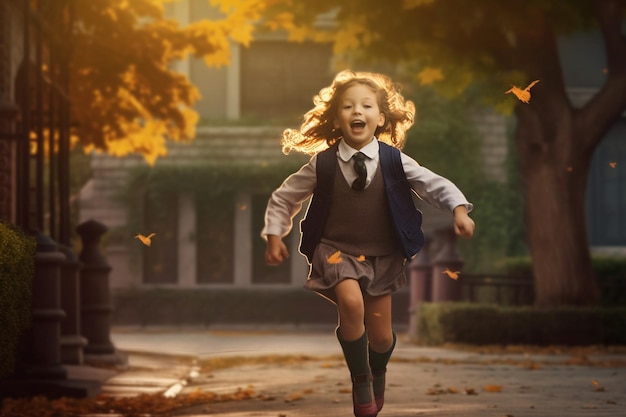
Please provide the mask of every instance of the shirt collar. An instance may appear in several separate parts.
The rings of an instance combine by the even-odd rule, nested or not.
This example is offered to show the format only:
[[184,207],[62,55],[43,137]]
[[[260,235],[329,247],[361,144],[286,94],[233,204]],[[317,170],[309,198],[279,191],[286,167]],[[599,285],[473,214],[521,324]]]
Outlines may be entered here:
[[343,161],[347,162],[352,158],[354,154],[360,151],[361,152],[366,155],[369,159],[373,159],[378,153],[379,149],[379,145],[378,141],[375,136],[372,141],[359,150],[357,150],[351,147],[342,139],[340,141],[338,146],[338,150],[339,156]]

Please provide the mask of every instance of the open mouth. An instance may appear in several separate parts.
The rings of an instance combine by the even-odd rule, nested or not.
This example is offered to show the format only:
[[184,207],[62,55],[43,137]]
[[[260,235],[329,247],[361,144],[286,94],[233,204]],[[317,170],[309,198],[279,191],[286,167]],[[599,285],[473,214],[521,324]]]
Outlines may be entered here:
[[363,129],[365,126],[365,122],[361,121],[354,121],[350,123],[351,128],[354,129]]

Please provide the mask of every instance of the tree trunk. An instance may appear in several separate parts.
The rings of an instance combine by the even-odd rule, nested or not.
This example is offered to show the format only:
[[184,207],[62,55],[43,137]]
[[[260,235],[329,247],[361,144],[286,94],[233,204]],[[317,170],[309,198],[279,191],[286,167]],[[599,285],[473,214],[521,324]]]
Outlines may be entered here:
[[524,105],[520,105],[517,112],[518,122],[516,137],[524,181],[526,239],[532,256],[535,290],[535,304],[540,306],[583,305],[595,303],[599,298],[599,290],[591,262],[586,229],[584,203],[587,172],[591,157],[590,153],[579,152],[574,148],[578,138],[574,138],[572,114],[567,107],[556,112],[554,106],[550,115],[539,115]]

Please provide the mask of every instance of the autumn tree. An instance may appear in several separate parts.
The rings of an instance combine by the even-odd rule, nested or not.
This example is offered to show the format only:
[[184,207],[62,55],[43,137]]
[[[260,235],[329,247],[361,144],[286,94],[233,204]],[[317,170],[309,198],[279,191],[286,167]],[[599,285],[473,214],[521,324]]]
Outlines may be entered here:
[[205,0],[222,11],[222,18],[215,20],[201,18],[184,27],[174,20],[165,18],[164,5],[178,0],[56,0],[41,3],[41,13],[54,23],[54,18],[65,18],[58,10],[73,14],[73,34],[68,40],[71,49],[69,94],[72,104],[73,139],[81,143],[84,148],[106,151],[116,157],[139,152],[150,164],[166,153],[165,140],[183,141],[192,139],[198,117],[192,105],[199,97],[199,92],[186,76],[174,70],[173,63],[191,56],[204,59],[208,66],[228,65],[230,58],[230,42],[236,42],[247,45],[263,3],[247,0]]
[[[447,92],[459,92],[469,85],[480,86],[483,95],[493,103],[503,97],[502,93],[513,85],[523,88],[535,79],[541,80],[531,91],[532,97],[528,103],[517,100],[509,94],[517,120],[515,138],[525,197],[526,237],[533,261],[536,303],[543,306],[568,304],[577,305],[593,303],[598,300],[598,286],[592,269],[584,216],[584,200],[588,170],[593,151],[606,133],[626,109],[626,41],[624,33],[625,0],[389,0],[346,0],[309,2],[289,0],[279,0],[270,10],[272,21],[291,31],[293,38],[328,36],[334,42],[336,55],[347,57],[387,59],[398,63],[418,60],[430,79],[442,78],[436,85]],[[601,33],[607,58],[605,83],[589,101],[579,108],[574,107],[566,91],[557,42],[561,35],[595,29]],[[325,35],[315,30],[314,19],[322,13],[335,13],[337,24]]]

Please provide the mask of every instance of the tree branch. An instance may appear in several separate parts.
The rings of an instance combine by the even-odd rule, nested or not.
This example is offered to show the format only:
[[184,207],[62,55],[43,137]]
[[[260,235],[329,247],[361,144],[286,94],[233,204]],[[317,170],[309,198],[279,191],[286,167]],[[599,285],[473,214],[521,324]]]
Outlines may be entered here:
[[575,131],[580,133],[581,145],[581,150],[588,152],[592,151],[615,121],[626,109],[626,39],[622,32],[622,18],[626,5],[626,0],[595,0],[594,4],[601,34],[603,38],[607,59],[608,68],[607,80],[601,89],[587,104],[583,106],[575,121],[576,127]]

